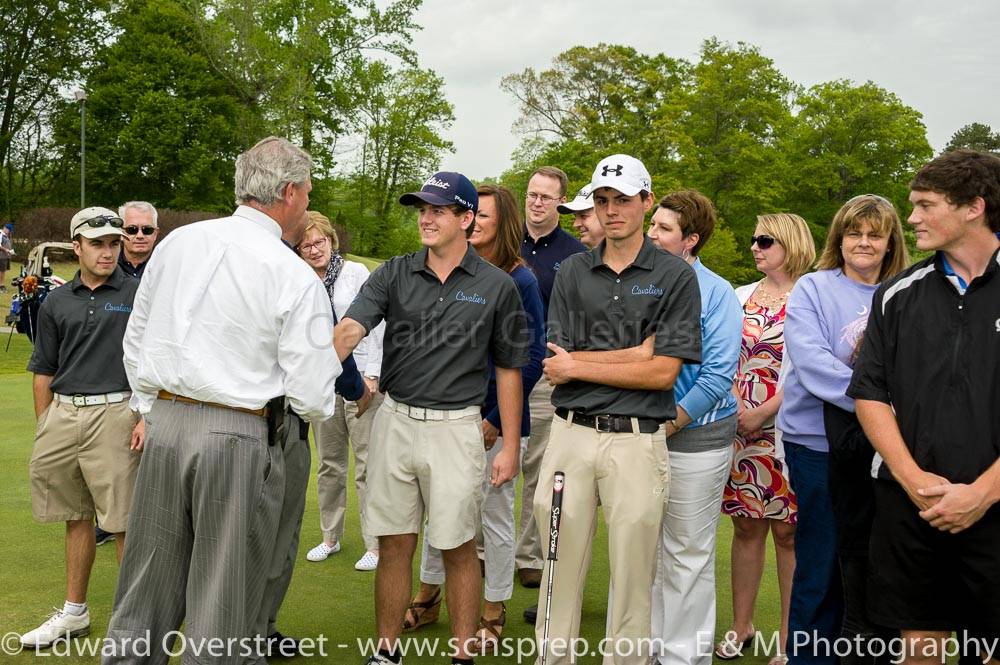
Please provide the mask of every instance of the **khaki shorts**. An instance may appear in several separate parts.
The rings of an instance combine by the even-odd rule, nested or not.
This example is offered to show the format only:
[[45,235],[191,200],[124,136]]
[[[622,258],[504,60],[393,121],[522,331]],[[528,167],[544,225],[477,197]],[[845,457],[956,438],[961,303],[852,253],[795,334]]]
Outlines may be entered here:
[[130,410],[127,401],[113,404],[77,407],[54,399],[38,420],[34,447],[30,463],[32,511],[36,521],[44,522],[96,519],[103,529],[110,532],[125,532],[140,457],[140,453],[130,450],[130,436],[139,416]]
[[442,420],[418,420],[393,409],[392,400],[388,397],[375,416],[369,444],[365,519],[369,535],[380,536],[419,533],[425,510],[427,517],[425,536],[430,544],[437,549],[448,550],[474,539],[479,522],[482,497],[482,481],[486,463],[481,417],[478,413]]

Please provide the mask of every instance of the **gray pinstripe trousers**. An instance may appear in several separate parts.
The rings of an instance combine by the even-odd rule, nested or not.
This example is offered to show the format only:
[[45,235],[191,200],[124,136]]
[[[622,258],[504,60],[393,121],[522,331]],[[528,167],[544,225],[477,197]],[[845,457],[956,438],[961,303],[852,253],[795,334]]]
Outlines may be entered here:
[[277,531],[274,538],[274,548],[257,629],[258,634],[266,636],[276,631],[276,618],[290,584],[298,550],[311,464],[308,436],[304,439],[299,438],[301,419],[295,414],[286,414],[286,440],[284,446],[284,458],[285,478],[283,499]]
[[[128,528],[129,537],[121,567],[108,637],[117,652],[102,659],[103,665],[168,663],[167,647],[176,653],[184,646],[183,664],[235,664],[264,660],[240,651],[244,644],[258,650],[252,640],[261,608],[284,491],[284,461],[281,446],[267,446],[265,419],[231,410],[157,400],[146,420],[146,442],[136,482]],[[203,647],[213,638],[227,643],[222,654],[209,654]],[[177,643],[173,633],[185,621],[185,643]]]

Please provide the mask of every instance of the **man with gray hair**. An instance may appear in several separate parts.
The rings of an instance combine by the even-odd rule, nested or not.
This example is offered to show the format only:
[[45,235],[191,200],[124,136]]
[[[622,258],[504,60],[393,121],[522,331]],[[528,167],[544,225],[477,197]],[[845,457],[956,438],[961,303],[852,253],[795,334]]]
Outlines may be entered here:
[[129,201],[119,207],[118,212],[124,223],[123,231],[125,235],[122,250],[119,256],[119,264],[125,273],[137,278],[141,279],[158,237],[158,216],[156,208],[150,203],[143,201]]
[[140,465],[129,524],[133,535],[124,555],[108,637],[115,650],[105,649],[103,663],[167,663],[174,633],[184,621],[186,643],[223,645],[207,660],[186,649],[181,662],[245,663],[263,660],[265,638],[255,639],[255,621],[260,610],[285,488],[282,423],[286,403],[305,419],[324,420],[334,415],[335,381],[342,369],[331,344],[334,319],[323,283],[281,241],[297,242],[302,235],[311,186],[309,155],[283,138],[269,137],[237,158],[235,182],[237,209],[230,217],[188,225],[171,233],[158,248],[139,287],[124,341],[124,362],[136,407],[146,418],[147,447]]

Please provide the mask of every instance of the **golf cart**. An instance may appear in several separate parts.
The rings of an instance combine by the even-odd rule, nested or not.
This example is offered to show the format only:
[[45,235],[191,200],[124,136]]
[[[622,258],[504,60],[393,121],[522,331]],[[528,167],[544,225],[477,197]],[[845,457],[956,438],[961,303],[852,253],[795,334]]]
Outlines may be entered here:
[[60,242],[43,242],[30,251],[18,277],[11,282],[17,289],[17,293],[13,297],[9,312],[6,317],[6,324],[12,326],[17,332],[26,334],[33,343],[39,308],[51,289],[60,286],[66,281],[54,275],[50,266],[53,262],[76,259],[72,243]]

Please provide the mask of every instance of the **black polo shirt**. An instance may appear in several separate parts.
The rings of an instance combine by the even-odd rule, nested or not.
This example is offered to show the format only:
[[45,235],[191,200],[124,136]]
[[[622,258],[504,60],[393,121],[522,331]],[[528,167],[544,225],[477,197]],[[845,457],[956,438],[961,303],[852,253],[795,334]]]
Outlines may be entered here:
[[488,357],[501,368],[518,368],[528,363],[530,335],[517,287],[508,274],[485,261],[468,244],[465,256],[443,284],[426,264],[428,249],[390,259],[371,274],[345,315],[363,325],[369,333],[383,318],[386,322],[380,388],[401,402],[429,408],[452,409],[483,405],[489,376]]
[[29,372],[53,376],[51,388],[54,393],[91,395],[130,390],[123,364],[123,338],[139,282],[116,268],[106,282],[92,291],[80,281],[79,271],[71,281],[51,291],[40,307],[33,352],[27,368]]
[[562,262],[574,254],[588,252],[586,246],[557,225],[552,232],[535,241],[525,228],[521,249],[521,255],[535,274],[541,291],[546,317],[548,313],[548,308],[555,278]]
[[[851,398],[885,402],[892,405],[902,437],[918,467],[957,483],[972,483],[1000,457],[1000,255],[995,251],[985,273],[971,282],[962,294],[956,278],[949,278],[941,252],[906,269],[876,291],[861,350],[847,394]],[[879,471],[879,478],[893,480],[885,463]]]
[[137,265],[133,265],[126,259],[124,250],[119,252],[118,264],[126,274],[140,280],[149,261],[148,259]]
[[[563,262],[555,281],[548,317],[548,339],[569,351],[603,351],[623,349],[640,345],[647,336],[655,334],[654,354],[675,357],[691,363],[701,363],[700,292],[695,272],[685,261],[655,247],[646,237],[634,262],[618,275],[603,262],[604,243],[584,254],[572,256]],[[554,388],[553,405],[589,414],[608,414],[651,418],[662,421],[677,417],[673,389],[665,391],[632,390],[580,381],[572,381]]]

